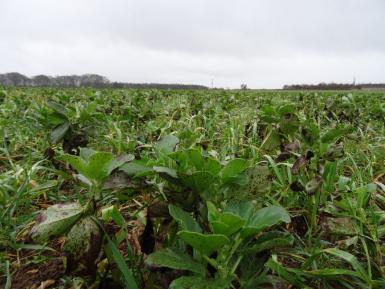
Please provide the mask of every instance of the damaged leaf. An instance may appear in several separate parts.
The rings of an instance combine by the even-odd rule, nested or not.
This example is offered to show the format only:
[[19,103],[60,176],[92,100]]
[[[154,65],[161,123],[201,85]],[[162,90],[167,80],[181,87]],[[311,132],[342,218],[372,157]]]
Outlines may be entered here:
[[79,220],[83,213],[83,207],[78,203],[68,203],[66,204],[59,204],[51,206],[39,215],[36,220],[36,224],[32,228],[29,234],[34,241],[40,243],[47,242],[50,238],[59,236],[63,234],[67,231]]
[[322,183],[322,178],[318,175],[311,180],[305,185],[305,190],[308,194],[312,194],[316,192],[321,185]]
[[248,191],[252,194],[257,194],[267,192],[270,190],[272,181],[271,180],[272,177],[269,169],[268,166],[259,165],[255,166],[255,167],[247,169],[246,172],[247,175],[249,180],[248,185]]
[[294,141],[286,144],[281,147],[281,152],[277,157],[275,161],[277,162],[281,162],[287,160],[292,154],[292,152],[297,152],[300,146],[300,142],[297,140]]
[[307,165],[310,161],[310,160],[314,155],[315,154],[311,151],[309,150],[303,155],[299,156],[293,165],[291,169],[292,174],[297,175],[299,172],[300,168]]
[[358,234],[358,229],[352,219],[348,217],[335,217],[337,218],[329,217],[324,217],[321,222],[321,226],[324,232],[331,235],[341,235],[352,236]]
[[101,248],[102,240],[102,234],[99,227],[91,217],[88,216],[83,218],[74,225],[68,233],[63,248],[64,251],[69,253],[72,261],[85,269],[89,270],[96,265],[95,262],[99,254]]

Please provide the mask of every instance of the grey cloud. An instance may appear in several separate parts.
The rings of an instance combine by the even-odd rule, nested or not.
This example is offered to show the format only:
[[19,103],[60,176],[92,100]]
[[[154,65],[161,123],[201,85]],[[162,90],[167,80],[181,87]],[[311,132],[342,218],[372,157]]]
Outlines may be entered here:
[[288,82],[350,81],[354,75],[365,81],[380,81],[385,71],[385,38],[381,35],[385,29],[385,0],[257,0],[161,0],[114,0],[110,1],[94,0],[0,0],[0,52],[3,56],[1,72],[16,70],[26,74],[96,73],[104,74],[114,80],[135,81],[183,82],[208,84],[213,77],[219,85],[235,87],[245,81],[251,86],[279,87]]

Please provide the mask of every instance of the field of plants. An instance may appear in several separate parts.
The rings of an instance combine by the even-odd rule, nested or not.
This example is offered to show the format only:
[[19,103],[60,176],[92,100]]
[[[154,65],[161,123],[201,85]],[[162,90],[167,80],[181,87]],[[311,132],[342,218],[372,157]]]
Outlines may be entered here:
[[251,289],[260,288],[385,288],[385,92],[340,91],[330,92],[280,91],[182,90],[76,89],[0,88],[0,288],[130,288],[218,289],[233,288]]

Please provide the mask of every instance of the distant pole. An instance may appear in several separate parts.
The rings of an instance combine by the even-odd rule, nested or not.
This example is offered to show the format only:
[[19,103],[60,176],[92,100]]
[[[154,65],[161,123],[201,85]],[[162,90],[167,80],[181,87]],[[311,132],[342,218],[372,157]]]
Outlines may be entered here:
[[354,75],[353,80],[353,86],[355,86],[356,82],[356,77]]
[[214,79],[211,79],[211,87],[213,90],[214,86]]

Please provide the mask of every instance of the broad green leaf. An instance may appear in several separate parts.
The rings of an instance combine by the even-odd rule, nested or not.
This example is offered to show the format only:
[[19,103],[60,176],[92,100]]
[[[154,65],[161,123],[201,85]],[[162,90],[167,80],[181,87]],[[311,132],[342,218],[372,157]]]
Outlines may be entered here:
[[319,141],[320,130],[316,122],[312,119],[307,119],[302,123],[302,127],[303,126],[301,131],[305,142],[309,143],[307,144],[312,144]]
[[97,151],[93,149],[85,147],[81,147],[83,148],[80,148],[80,151],[79,155],[85,162],[89,162],[89,160],[90,156],[91,156],[96,153],[97,153]]
[[183,173],[178,173],[178,175],[180,179],[184,185],[190,188],[195,192],[200,194],[209,191],[211,186],[216,183],[217,179],[217,177],[212,175],[211,173],[205,171],[203,172],[201,171],[189,174]]
[[220,173],[222,178],[230,178],[236,176],[244,171],[247,167],[247,161],[244,159],[233,159],[225,165],[222,169]]
[[282,222],[289,223],[290,221],[290,216],[284,208],[276,206],[269,206],[271,207],[266,207],[256,211],[249,221],[246,225],[242,232],[243,237],[247,237],[253,235],[254,235],[267,228],[273,226]]
[[69,122],[68,118],[63,116],[62,115],[55,112],[54,112],[46,115],[44,120],[45,122],[45,124],[49,124],[53,126],[57,126],[65,122]]
[[86,176],[91,179],[100,180],[101,180],[109,175],[109,174],[112,170],[109,169],[109,165],[113,162],[114,157],[112,153],[106,152],[96,152],[89,157],[89,161],[87,163],[87,171],[83,173]]
[[324,188],[326,191],[327,192],[331,192],[335,189],[334,188],[337,181],[338,176],[337,169],[337,162],[327,162],[325,166],[323,174],[324,184]]
[[208,287],[204,287],[205,285],[205,279],[200,276],[182,276],[172,281],[172,282],[169,287],[169,289],[183,289],[187,288],[192,289],[203,289]]
[[232,201],[228,203],[224,210],[224,212],[228,212],[238,216],[240,217],[248,223],[253,215],[254,215],[255,209],[254,205],[251,201],[241,200],[232,200]]
[[61,124],[55,127],[53,131],[51,132],[50,137],[50,142],[53,144],[55,144],[62,140],[67,132],[69,130],[70,126],[69,122],[66,121]]
[[80,173],[89,179],[92,179],[100,182],[110,175],[112,171],[125,163],[134,159],[134,155],[123,155],[116,158],[109,152],[97,152],[87,149],[88,150],[81,149],[81,156],[65,155],[61,159],[68,161],[72,167],[73,167]]
[[205,160],[205,164],[204,166],[206,171],[207,171],[214,176],[219,174],[221,170],[221,164],[216,160],[212,158],[206,158]]
[[178,179],[177,171],[171,168],[159,166],[154,166],[153,169],[156,172],[160,174],[166,174],[171,177],[176,179],[177,177]]
[[93,182],[85,176],[79,173],[80,174],[76,174],[74,175],[75,179],[79,180],[80,181],[84,184],[90,187],[91,186],[93,185]]
[[178,236],[195,249],[201,253],[207,256],[221,248],[225,245],[229,244],[230,240],[224,235],[220,234],[215,234],[205,235],[200,233],[188,231],[179,231]]
[[60,236],[66,232],[79,220],[83,213],[83,209],[81,205],[77,203],[68,203],[66,204],[60,204],[54,205],[50,207],[41,213],[37,218],[36,223],[32,228],[30,232],[30,235],[33,240],[40,243],[47,242],[50,238]]
[[52,101],[47,101],[47,106],[53,110],[57,113],[61,115],[66,118],[68,117],[68,113],[66,108],[62,105],[59,103]]
[[334,128],[329,130],[325,133],[322,135],[321,140],[324,143],[331,143],[338,139],[339,138],[354,131],[354,129],[352,126],[348,126],[344,127],[345,126],[339,126],[341,127]]
[[231,213],[220,213],[216,219],[216,220],[211,221],[212,229],[213,227],[213,232],[216,234],[222,234],[228,236],[229,236],[241,229],[244,225],[245,224],[245,220],[241,218],[241,217]]
[[180,169],[185,170],[200,171],[204,171],[205,169],[205,160],[202,154],[201,150],[195,149],[188,149],[190,150],[185,150],[174,153],[170,155],[171,158],[178,162]]
[[66,154],[60,158],[68,162],[70,165],[80,173],[84,175],[85,175],[87,167],[87,165],[86,163],[81,157],[73,155]]
[[299,131],[299,128],[300,124],[298,118],[295,114],[291,113],[286,113],[281,117],[279,125],[280,125],[280,129],[283,133],[292,135],[298,131]]
[[98,106],[96,102],[91,102],[86,105],[85,108],[80,111],[80,120],[83,121],[89,120],[92,116]]
[[189,162],[195,166],[196,170],[200,171],[204,171],[205,169],[205,160],[202,154],[201,150],[191,149],[186,152],[189,159]]
[[146,260],[146,263],[150,265],[154,265],[162,267],[165,267],[178,270],[187,270],[204,276],[206,270],[202,263],[197,262],[193,260],[190,256],[185,253],[168,248],[156,252],[149,255]]
[[290,103],[290,104],[283,105],[278,108],[278,113],[281,117],[282,116],[286,114],[292,114],[296,112],[296,108],[294,104]]
[[172,217],[177,221],[182,231],[183,230],[187,230],[189,231],[201,233],[203,231],[202,230],[198,223],[195,221],[191,215],[180,208],[174,205],[170,204],[169,207],[169,212]]
[[173,152],[176,146],[179,142],[179,139],[174,135],[168,135],[160,139],[154,146],[156,152],[158,156],[162,154],[168,154]]
[[152,167],[149,167],[142,163],[142,162],[133,160],[135,161],[123,164],[119,169],[125,173],[129,176],[141,176],[154,171]]
[[107,172],[108,172],[107,176],[111,174],[111,172],[119,167],[125,163],[129,162],[135,159],[135,156],[131,154],[123,154],[114,158],[108,163],[107,164]]
[[244,219],[237,215],[229,212],[218,212],[213,203],[208,201],[207,203],[208,215],[208,219],[215,234],[223,234],[229,236],[237,231],[242,228],[245,223]]
[[112,163],[114,158],[112,154],[111,153],[103,152],[97,152],[89,157],[89,161],[87,164],[87,169],[83,174],[88,177],[88,178],[97,180],[101,180],[108,176],[112,170],[111,168],[110,170],[110,166]]
[[223,168],[220,173],[221,175],[222,181],[223,183],[227,183],[231,182],[241,174],[247,167],[247,161],[243,159],[233,159],[224,167]]
[[276,111],[275,107],[274,107],[270,105],[263,105],[265,106],[261,107],[261,113],[260,118],[265,122],[270,124],[279,122],[279,116],[277,112]]

